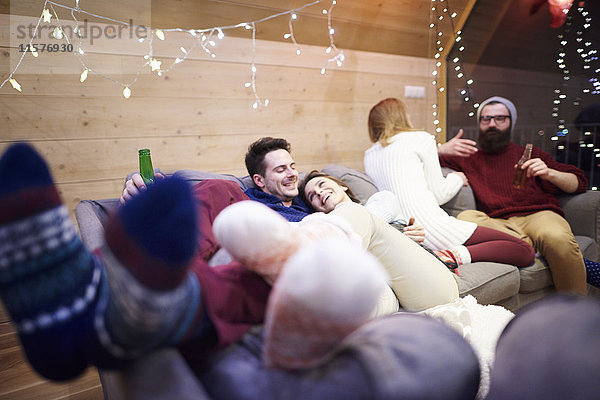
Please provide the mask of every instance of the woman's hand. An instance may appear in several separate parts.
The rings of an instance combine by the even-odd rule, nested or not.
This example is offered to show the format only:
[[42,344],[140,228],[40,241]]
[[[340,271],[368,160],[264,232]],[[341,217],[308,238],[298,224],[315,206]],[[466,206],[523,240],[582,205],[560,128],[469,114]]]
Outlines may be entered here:
[[414,217],[411,217],[406,227],[403,229],[403,233],[408,237],[418,243],[423,243],[425,238],[425,232],[423,226],[416,224]]

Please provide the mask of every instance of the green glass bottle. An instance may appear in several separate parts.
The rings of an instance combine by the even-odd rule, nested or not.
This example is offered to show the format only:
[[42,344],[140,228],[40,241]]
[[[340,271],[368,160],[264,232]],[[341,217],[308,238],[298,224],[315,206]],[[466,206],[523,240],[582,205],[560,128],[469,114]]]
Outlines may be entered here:
[[140,174],[146,184],[151,184],[154,180],[154,172],[152,164],[150,150],[148,149],[139,149],[139,168]]

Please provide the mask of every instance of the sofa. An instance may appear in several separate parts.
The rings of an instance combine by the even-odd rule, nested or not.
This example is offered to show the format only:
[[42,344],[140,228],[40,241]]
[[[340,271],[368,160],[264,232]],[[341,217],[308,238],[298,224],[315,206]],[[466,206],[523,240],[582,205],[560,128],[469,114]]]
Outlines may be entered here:
[[[153,353],[135,363],[131,367],[119,372],[100,371],[100,377],[106,399],[160,398],[209,398],[191,370],[175,349],[165,349]],[[514,311],[534,301],[554,292],[551,275],[544,260],[537,256],[533,265],[523,268],[493,262],[478,262],[459,266],[458,286],[461,297],[471,295],[483,304],[497,304]],[[581,194],[561,197],[560,201],[585,258],[598,260],[600,193],[592,191]],[[76,206],[76,217],[83,242],[90,250],[99,246],[103,236],[102,222],[111,211],[118,207],[119,200],[115,198],[99,200],[83,200]],[[361,201],[365,202],[377,189],[367,175],[359,171],[339,165],[331,164],[322,170],[344,181]],[[194,184],[207,179],[224,179],[236,182],[243,190],[253,185],[251,178],[193,170],[178,170],[174,174]],[[443,206],[448,213],[455,216],[463,210],[476,208],[473,193],[469,187],[464,187],[454,198]],[[210,262],[214,265],[227,262],[229,255],[219,251]],[[151,384],[156,375],[160,375],[161,385]],[[591,294],[597,295],[599,291],[590,287]],[[163,389],[171,385],[172,389]]]

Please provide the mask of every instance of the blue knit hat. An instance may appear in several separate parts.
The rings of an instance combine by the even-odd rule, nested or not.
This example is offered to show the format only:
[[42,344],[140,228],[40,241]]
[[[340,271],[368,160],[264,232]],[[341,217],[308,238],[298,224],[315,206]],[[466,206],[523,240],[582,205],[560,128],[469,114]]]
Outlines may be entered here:
[[497,102],[502,104],[506,106],[511,116],[511,135],[513,131],[516,124],[517,118],[517,113],[515,105],[509,100],[505,98],[498,96],[493,96],[483,101],[480,105],[477,110],[477,120],[479,124],[481,111],[485,106],[492,102]]

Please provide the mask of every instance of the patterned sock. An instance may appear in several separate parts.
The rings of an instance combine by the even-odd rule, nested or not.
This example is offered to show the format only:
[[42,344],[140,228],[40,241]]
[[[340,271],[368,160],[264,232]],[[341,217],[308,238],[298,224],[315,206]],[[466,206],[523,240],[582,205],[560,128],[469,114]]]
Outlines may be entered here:
[[200,289],[197,279],[188,272],[188,265],[196,250],[196,217],[195,206],[188,183],[178,178],[166,178],[156,182],[145,191],[128,202],[109,218],[105,225],[105,244],[96,251],[105,264],[111,296],[106,306],[105,319],[96,320],[96,328],[100,335],[100,342],[114,355],[121,358],[135,358],[160,345],[178,342],[201,315],[200,302]]
[[450,249],[447,249],[434,251],[434,254],[437,255],[440,260],[448,265],[451,264],[456,264],[457,267],[464,264],[471,262],[470,254],[466,248],[466,247],[461,245]]
[[444,250],[438,250],[433,252],[441,262],[443,262],[450,270],[458,275],[458,268],[461,264],[458,263],[457,258],[459,259],[458,254],[449,249]]
[[584,258],[585,267],[586,267],[587,282],[591,285],[600,288],[600,263],[589,260]]
[[87,363],[82,347],[89,333],[93,317],[93,311],[102,292],[106,293],[105,278],[101,267],[84,247],[76,234],[76,230],[69,218],[67,209],[61,202],[46,165],[30,146],[17,144],[8,148],[0,161],[0,296],[17,330],[25,353],[32,366],[42,375],[50,379],[66,379],[76,375],[86,367]]
[[[124,303],[130,289],[117,291],[116,296],[111,297],[103,264],[99,258],[89,252],[81,242],[54,185],[45,162],[28,144],[17,144],[8,148],[0,160],[0,297],[16,327],[25,353],[32,367],[46,378],[54,380],[70,379],[82,372],[90,363],[103,367],[121,365],[123,355],[106,347],[107,340],[120,331],[119,317],[105,318],[105,311],[118,310],[117,305]],[[178,219],[173,226],[148,224],[138,231],[126,230],[132,225],[153,220],[147,217],[167,212],[182,199],[172,200],[164,204],[149,203],[148,199],[156,197],[156,193],[172,189],[170,183],[150,189],[131,201],[130,209],[137,205],[138,210],[125,217],[123,209],[111,219],[110,226],[124,226],[123,243],[139,244],[130,249],[131,261],[142,251],[146,251],[150,260],[163,256],[164,264],[169,264],[169,259],[158,239],[160,235],[156,230],[163,229],[162,237],[169,237],[171,232],[181,230],[190,234],[191,245],[179,244],[178,249],[192,247],[195,242],[195,220],[191,206],[191,230]],[[142,283],[159,279],[153,274],[156,270],[152,264],[148,270],[153,279],[141,279],[146,275],[132,267],[122,269],[125,274],[133,269]],[[175,270],[179,271],[193,250],[176,257]],[[168,280],[164,287],[158,289],[164,293],[169,285],[175,286],[174,280]],[[145,343],[137,343],[136,348],[145,347]],[[189,208],[184,198],[184,208]]]

